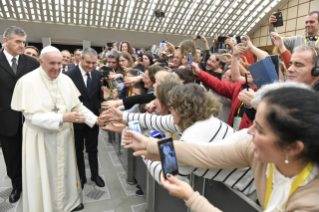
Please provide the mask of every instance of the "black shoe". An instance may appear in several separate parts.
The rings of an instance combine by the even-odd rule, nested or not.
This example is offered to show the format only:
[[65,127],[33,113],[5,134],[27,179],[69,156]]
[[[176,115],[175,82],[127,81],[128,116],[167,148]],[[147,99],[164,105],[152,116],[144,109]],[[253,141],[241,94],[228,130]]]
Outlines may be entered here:
[[97,175],[98,176],[92,176],[91,179],[94,183],[95,181],[95,184],[99,187],[104,187],[105,186],[105,182],[104,181],[101,177]]
[[84,209],[84,205],[82,203],[79,205],[70,212],[76,211],[79,211]]
[[140,185],[136,185],[137,190],[138,189],[141,189]]
[[130,185],[134,185],[137,184],[137,181],[130,181],[126,180],[126,183]]
[[87,179],[85,178],[80,180],[82,181],[81,182],[82,190],[84,189],[84,185],[87,181]]
[[144,196],[144,192],[140,189],[138,190],[134,193],[138,196]]
[[16,202],[20,199],[21,191],[22,190],[16,190],[16,189],[12,191],[9,197],[9,202],[11,203],[15,203]]

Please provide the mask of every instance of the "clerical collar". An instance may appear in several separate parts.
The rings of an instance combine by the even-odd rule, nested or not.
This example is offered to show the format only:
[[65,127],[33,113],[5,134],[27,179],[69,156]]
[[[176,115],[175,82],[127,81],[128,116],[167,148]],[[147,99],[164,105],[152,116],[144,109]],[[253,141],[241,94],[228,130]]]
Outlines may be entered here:
[[[13,56],[6,51],[6,47],[4,50],[5,51],[3,51],[7,59],[9,64],[11,65],[9,66],[12,66],[12,62]],[[19,60],[19,55],[17,55],[15,56],[16,60],[17,65]]]
[[50,78],[41,66],[39,67],[41,76],[43,76],[43,78],[47,79],[45,80],[54,81],[58,79],[59,78],[54,79]]

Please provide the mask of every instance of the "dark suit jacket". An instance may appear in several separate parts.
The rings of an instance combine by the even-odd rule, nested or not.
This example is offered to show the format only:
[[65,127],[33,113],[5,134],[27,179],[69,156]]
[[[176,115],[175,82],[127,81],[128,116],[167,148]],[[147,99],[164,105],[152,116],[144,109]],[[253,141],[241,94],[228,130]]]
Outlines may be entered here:
[[17,81],[23,76],[39,67],[38,61],[32,57],[23,54],[19,56],[17,74],[15,75],[10,65],[7,60],[3,51],[1,51],[0,54],[0,118],[0,135],[8,136],[12,136],[16,134],[18,129],[20,118],[21,120],[21,113],[16,111],[11,110],[11,102],[14,89]]
[[[80,70],[78,66],[72,68],[65,73],[65,74],[70,77],[82,95],[79,98],[83,105],[85,106],[90,110],[96,115],[99,116],[99,110],[101,106],[101,101],[104,101],[103,96],[103,92],[101,89],[101,85],[100,80],[101,76],[99,71],[93,69],[91,73],[92,77],[92,88],[91,95],[89,96]],[[77,129],[83,129],[83,128],[85,124],[74,124],[74,128]]]

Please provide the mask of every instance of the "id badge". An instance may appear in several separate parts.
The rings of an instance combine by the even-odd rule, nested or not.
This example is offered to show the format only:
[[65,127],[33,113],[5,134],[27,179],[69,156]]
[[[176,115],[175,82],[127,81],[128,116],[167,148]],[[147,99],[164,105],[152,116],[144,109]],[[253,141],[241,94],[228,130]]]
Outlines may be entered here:
[[235,118],[234,116],[233,125],[233,130],[234,128],[237,132],[238,131],[242,118],[238,116],[236,116]]

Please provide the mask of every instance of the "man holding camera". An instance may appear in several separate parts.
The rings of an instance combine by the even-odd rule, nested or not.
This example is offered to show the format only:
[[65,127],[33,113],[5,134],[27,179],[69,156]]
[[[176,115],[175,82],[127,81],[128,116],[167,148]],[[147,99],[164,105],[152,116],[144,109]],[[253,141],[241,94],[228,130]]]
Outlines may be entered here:
[[[98,56],[97,52],[91,48],[85,48],[82,52],[79,61],[80,61],[79,65],[71,69],[67,72],[65,74],[69,76],[72,80],[81,94],[79,98],[83,105],[93,112],[95,115],[99,116],[99,110],[101,105],[101,101],[104,101],[104,97],[100,82],[101,76],[100,72],[94,69]],[[92,129],[86,125],[82,124],[74,124],[74,129],[76,152],[78,168],[82,187],[83,190],[84,185],[87,181],[85,172],[84,153],[83,155],[84,147],[84,138],[85,142],[86,151],[88,154],[89,163],[91,171],[91,180],[95,182],[97,186],[102,187],[106,186],[103,180],[99,175],[98,164],[98,138],[99,128],[96,124]]]
[[[291,53],[295,53],[293,51],[295,47],[297,47],[301,45],[309,45],[318,46],[319,48],[319,11],[312,11],[307,15],[305,23],[306,36],[298,35],[290,37],[284,37],[283,40],[285,46]],[[273,24],[277,22],[278,21],[274,13],[269,19],[269,34],[271,38],[271,32],[273,32],[277,33],[277,31]]]

